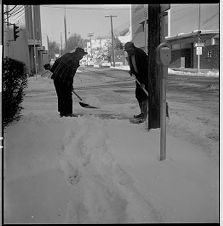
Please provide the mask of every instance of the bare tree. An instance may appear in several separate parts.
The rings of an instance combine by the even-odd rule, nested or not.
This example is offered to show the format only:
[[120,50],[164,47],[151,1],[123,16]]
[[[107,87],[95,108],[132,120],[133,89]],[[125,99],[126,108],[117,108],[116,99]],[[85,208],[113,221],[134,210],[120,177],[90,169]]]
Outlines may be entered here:
[[87,40],[84,39],[78,34],[75,33],[69,37],[67,41],[67,45],[64,52],[66,53],[71,51],[78,47],[86,48],[85,47],[87,46],[86,42],[87,44]]
[[52,41],[49,41],[49,48],[48,46],[49,50],[49,54],[50,58],[54,58],[53,59],[55,58],[55,54],[59,54],[59,44],[54,41],[50,42]]

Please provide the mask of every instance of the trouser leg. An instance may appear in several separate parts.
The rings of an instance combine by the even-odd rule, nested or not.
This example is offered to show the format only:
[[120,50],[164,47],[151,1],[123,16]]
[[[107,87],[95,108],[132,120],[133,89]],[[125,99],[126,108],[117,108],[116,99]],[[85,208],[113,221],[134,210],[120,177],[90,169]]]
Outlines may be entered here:
[[143,118],[146,119],[148,114],[148,100],[143,100],[142,103],[142,108]]
[[60,81],[54,80],[54,83],[58,99],[58,111],[62,117],[62,115],[67,115],[72,114],[72,107],[73,109],[72,102],[72,91],[71,87],[69,87],[65,85]]
[[72,107],[73,109],[72,102],[72,92],[68,89],[64,91],[64,110],[65,114],[72,114]]
[[137,116],[136,117],[136,118],[140,117],[140,118],[142,117],[143,118],[147,116],[148,102],[148,98],[144,91],[141,88],[138,83],[136,83],[136,87],[135,94],[137,101],[138,101],[141,113]]
[[64,109],[63,104],[63,94],[61,85],[59,81],[55,80],[54,79],[54,84],[57,96],[58,102],[58,111],[59,113],[63,113]]

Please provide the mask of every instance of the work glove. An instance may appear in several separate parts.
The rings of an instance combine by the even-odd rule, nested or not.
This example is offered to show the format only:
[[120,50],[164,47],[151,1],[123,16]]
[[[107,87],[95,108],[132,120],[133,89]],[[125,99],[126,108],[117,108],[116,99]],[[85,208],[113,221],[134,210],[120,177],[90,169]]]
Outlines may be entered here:
[[140,87],[143,89],[145,89],[145,85],[142,83],[141,82]]

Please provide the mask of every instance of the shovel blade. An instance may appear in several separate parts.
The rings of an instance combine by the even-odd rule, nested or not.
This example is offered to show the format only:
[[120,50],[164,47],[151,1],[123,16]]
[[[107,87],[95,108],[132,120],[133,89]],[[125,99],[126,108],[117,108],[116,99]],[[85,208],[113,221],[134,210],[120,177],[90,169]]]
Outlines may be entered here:
[[89,108],[96,108],[98,107],[92,106],[83,102],[79,102],[79,103],[82,107]]

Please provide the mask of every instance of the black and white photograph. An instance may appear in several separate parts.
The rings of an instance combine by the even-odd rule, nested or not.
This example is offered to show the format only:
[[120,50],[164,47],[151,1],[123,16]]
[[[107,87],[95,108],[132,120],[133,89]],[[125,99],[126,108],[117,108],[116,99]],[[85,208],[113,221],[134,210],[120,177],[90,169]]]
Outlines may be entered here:
[[148,1],[143,4],[122,3],[106,4],[57,3],[29,2],[34,5],[10,4],[5,1],[1,6],[2,25],[1,46],[1,121],[2,125],[1,146],[2,171],[1,180],[2,204],[1,224],[96,224],[209,223],[220,224],[220,71],[220,12],[222,7],[219,1],[207,3],[188,3],[152,4]]

